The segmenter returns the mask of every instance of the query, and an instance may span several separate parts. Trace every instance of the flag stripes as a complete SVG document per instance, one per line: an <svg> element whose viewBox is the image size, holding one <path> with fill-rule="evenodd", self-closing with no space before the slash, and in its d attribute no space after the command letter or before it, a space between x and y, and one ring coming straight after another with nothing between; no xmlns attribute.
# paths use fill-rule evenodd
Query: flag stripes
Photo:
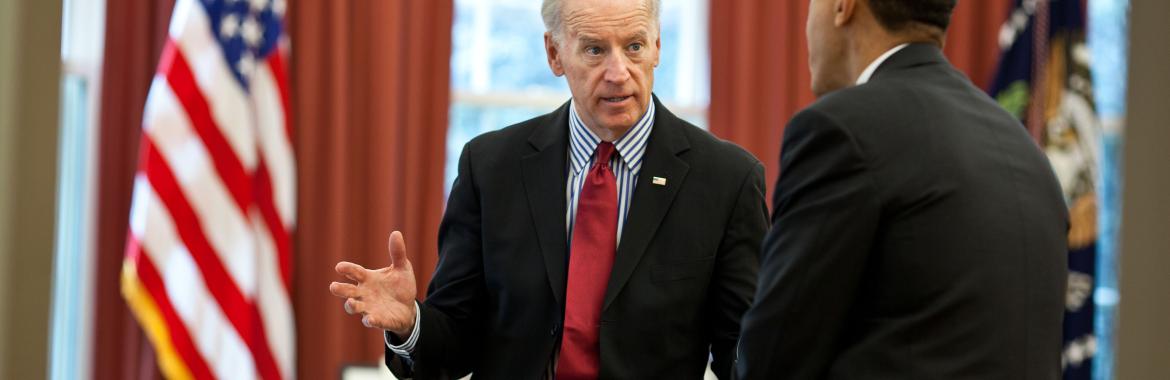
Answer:
<svg viewBox="0 0 1170 380"><path fill-rule="evenodd" d="M123 295L157 352L160 368L168 378L293 378L295 365L295 327L291 300L292 232L295 227L296 180L285 56L288 45L283 36L283 1L178 0L144 113L138 173L136 177L122 279Z"/></svg>

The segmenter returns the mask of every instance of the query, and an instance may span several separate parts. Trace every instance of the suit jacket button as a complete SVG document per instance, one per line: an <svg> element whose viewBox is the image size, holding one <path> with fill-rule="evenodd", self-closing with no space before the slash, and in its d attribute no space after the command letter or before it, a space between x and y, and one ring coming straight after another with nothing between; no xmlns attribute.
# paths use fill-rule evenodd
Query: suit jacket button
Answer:
<svg viewBox="0 0 1170 380"><path fill-rule="evenodd" d="M558 326L556 325L554 325L550 330L550 334L551 336L555 336L557 331Z"/></svg>

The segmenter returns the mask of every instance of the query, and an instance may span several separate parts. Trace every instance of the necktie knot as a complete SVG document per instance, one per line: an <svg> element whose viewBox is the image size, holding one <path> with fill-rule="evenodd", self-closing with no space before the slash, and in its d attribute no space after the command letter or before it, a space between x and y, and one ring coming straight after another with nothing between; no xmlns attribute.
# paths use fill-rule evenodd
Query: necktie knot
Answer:
<svg viewBox="0 0 1170 380"><path fill-rule="evenodd" d="M594 167L608 168L610 161L616 152L612 143L602 141L596 148L596 159L594 165Z"/></svg>

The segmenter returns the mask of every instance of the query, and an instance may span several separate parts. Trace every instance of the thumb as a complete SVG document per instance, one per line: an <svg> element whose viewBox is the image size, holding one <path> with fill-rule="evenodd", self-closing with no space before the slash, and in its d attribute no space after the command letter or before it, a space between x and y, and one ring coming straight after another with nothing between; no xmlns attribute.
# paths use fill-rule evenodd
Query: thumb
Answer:
<svg viewBox="0 0 1170 380"><path fill-rule="evenodd" d="M391 266L397 269L405 268L408 264L408 260L406 256L406 248L402 234L398 231L394 231L390 236L388 242L388 249L390 257Z"/></svg>

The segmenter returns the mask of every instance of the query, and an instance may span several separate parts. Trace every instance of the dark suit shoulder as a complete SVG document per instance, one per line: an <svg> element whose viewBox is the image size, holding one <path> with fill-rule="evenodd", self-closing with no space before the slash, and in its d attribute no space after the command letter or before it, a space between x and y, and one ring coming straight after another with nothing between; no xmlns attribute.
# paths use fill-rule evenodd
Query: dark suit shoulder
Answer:
<svg viewBox="0 0 1170 380"><path fill-rule="evenodd" d="M821 98L806 110L820 114L831 120L853 138L863 150L870 152L894 152L910 147L931 147L931 151L947 156L946 152L963 147L972 147L970 139L979 136L981 131L1004 137L1025 149L1029 142L1026 133L1018 121L981 90L948 65L923 65L903 69L886 71L868 83L836 91Z"/></svg>
<svg viewBox="0 0 1170 380"><path fill-rule="evenodd" d="M529 138L540 128L545 128L554 123L557 112L542 115L495 130L483 133L471 139L467 144L474 147L476 151L489 151L508 150L513 151L528 144Z"/></svg>
<svg viewBox="0 0 1170 380"><path fill-rule="evenodd" d="M713 153L725 158L731 163L737 165L753 165L760 162L755 156L740 146L732 142L718 138L709 132L687 123L685 127L688 137L691 141L694 147L698 149L709 150Z"/></svg>
<svg viewBox="0 0 1170 380"><path fill-rule="evenodd" d="M731 170L738 173L751 169L762 164L755 156L738 145L729 141L718 138L709 132L681 119L676 125L687 139L691 149L689 153L703 158L704 161L716 166L716 170Z"/></svg>
<svg viewBox="0 0 1170 380"><path fill-rule="evenodd" d="M568 103L565 105L547 114L542 115L496 130L483 133L469 141L465 146L462 154L471 164L475 171L485 170L497 174L501 171L509 170L526 156L538 151L549 148L551 144L567 144L567 139L561 136L567 136L567 115Z"/></svg>
<svg viewBox="0 0 1170 380"><path fill-rule="evenodd" d="M946 64L925 64L904 68L894 68L882 71L867 83L842 89L823 96L808 108L830 116L845 128L872 125L904 124L915 128L929 126L933 120L937 120L938 111L961 111L947 116L969 114L987 117L1000 124L1010 125L1015 124L1015 119L989 96L973 84L965 75Z"/></svg>
<svg viewBox="0 0 1170 380"><path fill-rule="evenodd" d="M879 121L874 118L889 116L901 118L908 114L912 107L907 106L908 102L912 102L919 91L914 88L912 84L895 82L883 82L855 86L835 91L822 97L799 113L808 116L814 114L824 117L834 122L838 126L847 128L859 124L869 124Z"/></svg>

